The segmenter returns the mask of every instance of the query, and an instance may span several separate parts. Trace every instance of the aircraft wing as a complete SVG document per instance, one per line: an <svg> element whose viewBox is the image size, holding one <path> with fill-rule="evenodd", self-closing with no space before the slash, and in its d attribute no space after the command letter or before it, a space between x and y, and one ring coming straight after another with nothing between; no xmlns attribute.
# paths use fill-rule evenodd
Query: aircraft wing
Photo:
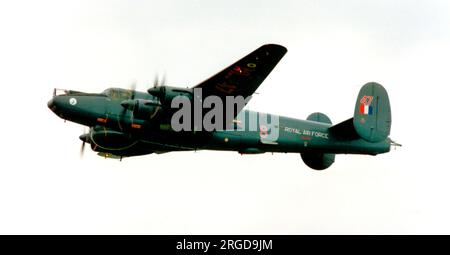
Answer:
<svg viewBox="0 0 450 255"><path fill-rule="evenodd" d="M210 95L216 95L223 99L227 96L242 96L246 98L252 95L281 59L287 51L287 49L280 45L272 44L268 44L260 47L235 63L226 68L215 75L195 86L194 88L202 88L202 96L203 98ZM237 109L236 115L243 109Z"/></svg>

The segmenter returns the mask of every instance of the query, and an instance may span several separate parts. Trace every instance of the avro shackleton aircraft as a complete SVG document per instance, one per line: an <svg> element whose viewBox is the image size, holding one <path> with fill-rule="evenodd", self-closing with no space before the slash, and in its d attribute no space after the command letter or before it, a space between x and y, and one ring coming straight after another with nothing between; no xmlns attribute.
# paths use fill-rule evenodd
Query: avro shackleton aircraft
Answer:
<svg viewBox="0 0 450 255"><path fill-rule="evenodd" d="M89 132L80 136L83 153L85 143L89 143L92 150L105 157L118 158L175 151L210 150L236 151L242 154L253 154L270 152L299 153L305 164L314 169L321 170L328 168L334 163L335 154L361 154L374 155L389 152L391 145L398 145L389 138L391 123L391 113L388 95L385 89L379 84L372 82L366 84L361 88L356 101L353 117L334 125L325 114L317 112L311 114L304 120L247 111L242 109L248 100L288 50L281 45L269 44L262 46L210 78L191 88L183 88L158 85L157 79L155 85L146 92L140 92L133 89L109 88L101 93L88 93L70 90L54 89L53 97L48 103L48 107L62 119L78 123L89 127ZM184 104L191 103L195 108L184 112L191 113L178 119L187 129L174 128L174 118L179 112L172 102L178 98L185 98ZM214 113L224 113L211 118L211 113L204 109L208 97L223 100L223 107ZM202 118L219 123L220 128L206 130L201 128ZM243 104L231 104L226 98L240 96L246 99ZM196 121L196 104L200 106L200 122ZM213 108L211 103L208 109Z"/></svg>

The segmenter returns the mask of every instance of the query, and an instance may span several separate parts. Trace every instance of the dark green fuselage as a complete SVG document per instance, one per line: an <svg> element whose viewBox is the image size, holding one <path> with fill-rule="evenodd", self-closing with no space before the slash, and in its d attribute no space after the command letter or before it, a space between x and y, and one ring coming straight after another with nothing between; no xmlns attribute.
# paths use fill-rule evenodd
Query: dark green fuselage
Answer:
<svg viewBox="0 0 450 255"><path fill-rule="evenodd" d="M228 130L220 130L211 132L203 131L186 131L176 132L171 129L169 110L160 108L153 115L144 119L137 118L129 111L125 111L121 103L129 97L130 91L121 89L109 89L103 93L93 94L72 91L68 91L63 95L55 96L48 104L49 108L61 118L91 127L91 134L85 141L91 143L92 150L118 156L132 156L173 151L200 150L212 150L235 151L245 154L254 154L268 152L355 154L367 154L374 155L390 151L390 142L389 137L381 142L371 143L357 137L353 139L344 139L330 131L331 123L326 123L278 116L279 123L273 127L278 129L278 138L266 142L259 123L254 131L249 131L248 127L239 131L239 122ZM147 93L136 92L135 99L157 100L157 98ZM246 111L239 113L244 116L242 123L248 126L250 114L259 114ZM112 135L119 139L104 138ZM277 116L269 115L271 119ZM96 139L102 142L95 142Z"/></svg>

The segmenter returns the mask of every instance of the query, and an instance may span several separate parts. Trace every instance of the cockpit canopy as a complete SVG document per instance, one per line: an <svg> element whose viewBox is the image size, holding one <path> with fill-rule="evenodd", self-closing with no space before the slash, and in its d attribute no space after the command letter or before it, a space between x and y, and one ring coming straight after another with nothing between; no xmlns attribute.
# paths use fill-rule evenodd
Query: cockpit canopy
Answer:
<svg viewBox="0 0 450 255"><path fill-rule="evenodd" d="M100 94L103 94L112 99L118 99L123 100L131 98L132 94L132 91L130 90L119 88L109 88L105 90Z"/></svg>
<svg viewBox="0 0 450 255"><path fill-rule="evenodd" d="M54 88L53 92L53 96L68 95L85 94L86 94L86 93L78 91L64 89Z"/></svg>
<svg viewBox="0 0 450 255"><path fill-rule="evenodd" d="M89 93L71 90L55 88L53 92L53 96L68 95L80 95L103 96L108 97L115 100L123 100L130 99L132 96L133 91L131 90L119 88L109 88L100 93Z"/></svg>

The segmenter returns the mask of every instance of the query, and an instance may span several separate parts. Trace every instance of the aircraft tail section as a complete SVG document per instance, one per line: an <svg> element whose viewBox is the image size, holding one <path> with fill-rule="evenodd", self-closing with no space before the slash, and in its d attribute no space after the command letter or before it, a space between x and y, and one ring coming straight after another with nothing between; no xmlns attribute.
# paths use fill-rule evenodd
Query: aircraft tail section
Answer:
<svg viewBox="0 0 450 255"><path fill-rule="evenodd" d="M391 113L390 104L387 92L383 86L375 82L371 82L366 84L361 88L357 98L353 117L330 128L330 132L336 137L346 140L351 140L361 138L369 142L379 142L384 140L390 135L391 121Z"/></svg>
<svg viewBox="0 0 450 255"><path fill-rule="evenodd" d="M391 113L390 104L387 92L383 86L375 82L371 82L364 85L360 90L356 103L354 112L353 123L356 133L365 140L371 142L379 142L384 140L390 135L391 121Z"/></svg>

